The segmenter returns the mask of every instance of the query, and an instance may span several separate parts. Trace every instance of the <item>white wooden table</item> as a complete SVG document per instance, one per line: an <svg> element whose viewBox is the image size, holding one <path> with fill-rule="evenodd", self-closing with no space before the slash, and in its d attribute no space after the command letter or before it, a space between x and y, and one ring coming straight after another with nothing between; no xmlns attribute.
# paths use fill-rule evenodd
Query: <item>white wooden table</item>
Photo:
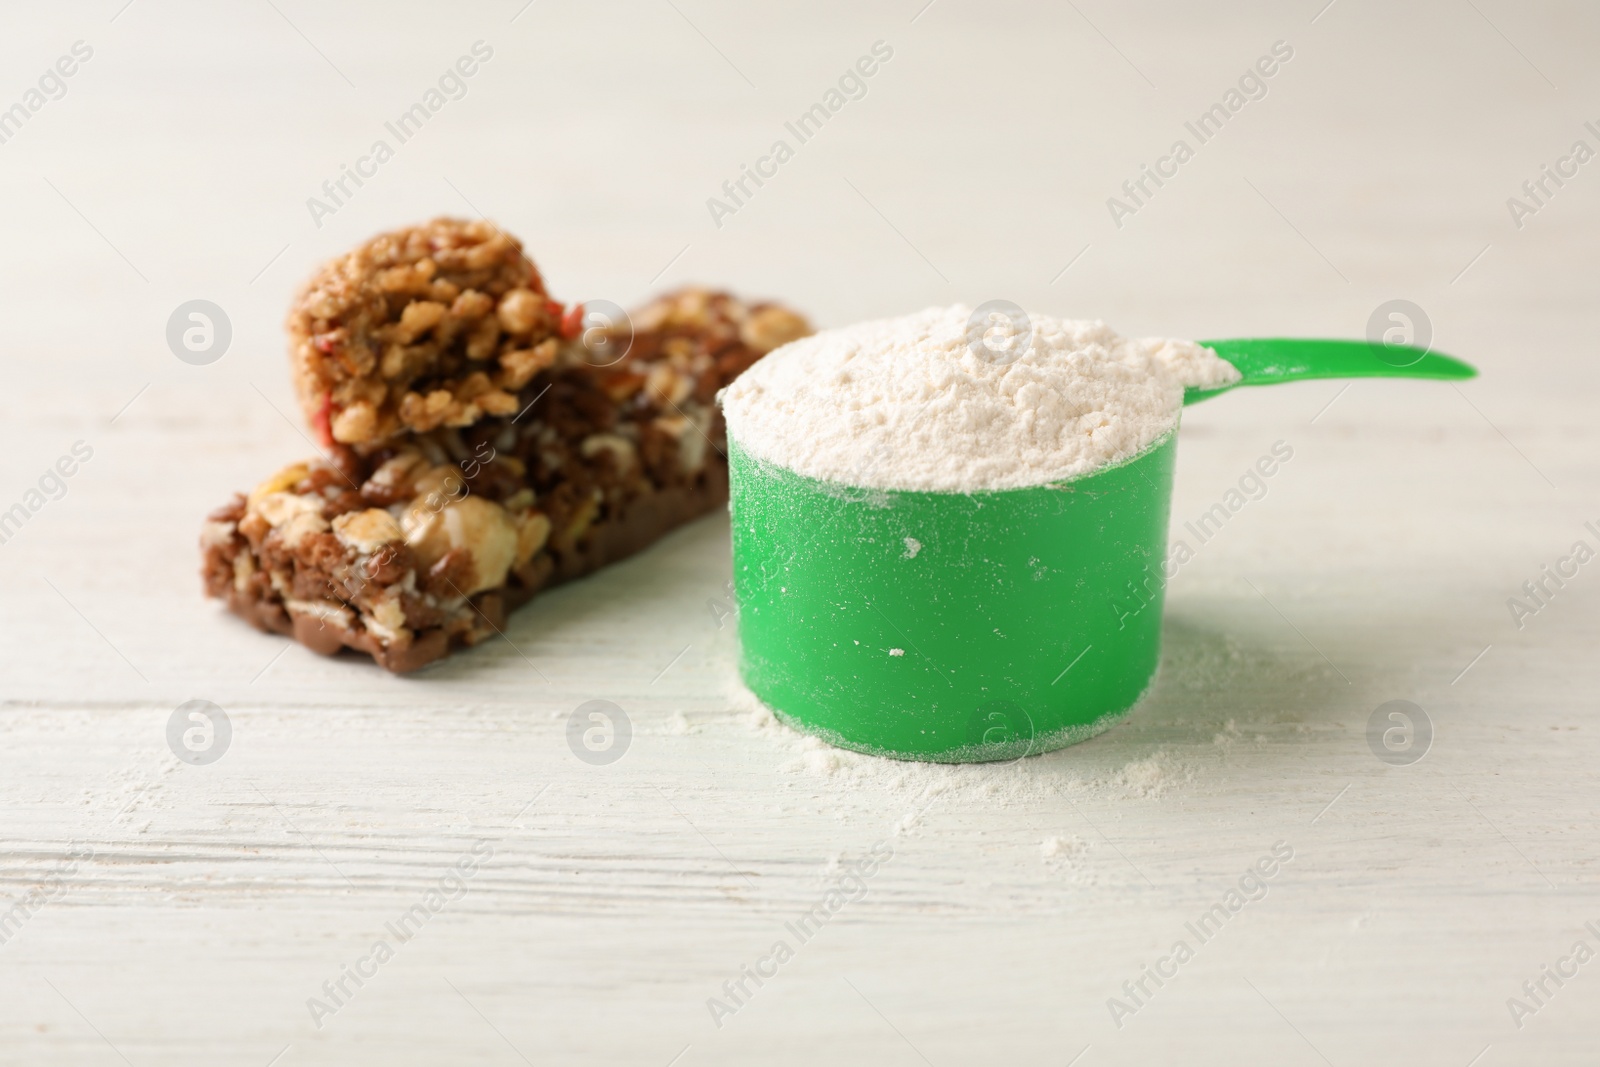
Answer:
<svg viewBox="0 0 1600 1067"><path fill-rule="evenodd" d="M0 1064L1058 1064L1204 1063L1502 1065L1594 1062L1600 962L1532 1000L1522 988L1600 929L1596 697L1600 564L1585 565L1518 629L1506 602L1600 524L1594 294L1600 163L1586 163L1516 228L1506 201L1581 138L1596 149L1595 11L1575 3L1284 4L990 5L943 0L765 10L709 0L423 6L96 0L8 14L0 107L16 100L81 39L93 52L0 148L5 309L0 510L17 503L78 440L94 452L0 549L0 876L11 910L0 949ZM1201 514L1279 439L1295 456L1171 584L1160 684L1130 722L1091 743L1007 767L927 768L835 754L756 721L731 689L737 638L707 607L729 576L725 520L711 517L611 571L538 599L498 641L405 680L254 632L199 596L195 539L204 512L308 448L293 418L279 323L291 287L318 261L381 228L434 214L478 211L525 238L559 296L631 301L690 280L782 297L825 324L992 296L1149 335L1361 334L1374 307L1400 297L1424 307L1438 346L1483 368L1469 385L1313 383L1221 398L1186 415L1174 524ZM705 206L879 40L893 58L719 228ZM1106 205L1280 39L1294 49L1265 87L1117 228ZM305 206L480 39L493 57L319 227ZM217 363L186 366L165 345L167 316L196 297L226 310L234 340ZM590 698L617 702L635 731L622 760L590 767L568 750L567 716ZM1425 708L1435 737L1420 763L1388 765L1367 744L1373 709L1397 698ZM233 740L214 764L180 764L165 740L173 709L194 698L225 708ZM878 841L894 855L803 945L788 927ZM1205 944L1188 931L1278 841L1294 854ZM796 951L736 1002L723 990L783 939ZM1162 986L1142 976L1182 938L1195 951Z"/></svg>

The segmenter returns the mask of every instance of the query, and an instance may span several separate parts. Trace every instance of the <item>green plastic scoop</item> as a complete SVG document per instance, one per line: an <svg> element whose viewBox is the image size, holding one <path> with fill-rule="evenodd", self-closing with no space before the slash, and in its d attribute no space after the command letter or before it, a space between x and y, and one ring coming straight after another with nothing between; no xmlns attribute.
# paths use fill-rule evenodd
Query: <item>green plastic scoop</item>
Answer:
<svg viewBox="0 0 1600 1067"><path fill-rule="evenodd" d="M1127 714L1149 688L1158 666L1165 582L1184 560L1168 557L1168 521L1177 436L1174 430L1128 461L1076 479L1041 486L979 493L899 492L819 481L757 459L729 440L734 577L740 611L741 673L746 685L786 723L845 748L896 758L943 762L975 762L1022 757L1078 742L1109 728ZM1386 376L1455 380L1473 377L1474 369L1445 355L1362 342L1268 339L1207 342L1243 372L1242 386L1310 378ZM1222 392L1191 390L1186 404Z"/></svg>
<svg viewBox="0 0 1600 1067"><path fill-rule="evenodd" d="M1241 386L1265 385L1298 380L1339 378L1394 377L1442 380L1462 380L1474 377L1476 372L1470 365L1447 355L1409 346L1346 340L1284 338L1237 339L1200 342L1233 365L1244 375L1241 381L1218 389L1186 389L1186 406Z"/></svg>

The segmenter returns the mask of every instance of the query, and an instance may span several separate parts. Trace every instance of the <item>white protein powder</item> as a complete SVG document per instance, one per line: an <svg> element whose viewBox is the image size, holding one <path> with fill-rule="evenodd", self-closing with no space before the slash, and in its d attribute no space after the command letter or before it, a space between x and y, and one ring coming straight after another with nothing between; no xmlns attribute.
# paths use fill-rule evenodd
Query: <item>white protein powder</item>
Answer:
<svg viewBox="0 0 1600 1067"><path fill-rule="evenodd" d="M1102 322L1063 320L1033 313L1031 346L1021 357L1004 364L968 347L967 325L973 309L958 305L825 331L786 345L764 357L722 392L721 401L731 437L752 456L814 478L878 489L971 492L1038 485L1083 475L1134 456L1177 426L1185 386L1218 387L1239 380L1238 370L1205 347L1186 340L1122 338Z"/></svg>

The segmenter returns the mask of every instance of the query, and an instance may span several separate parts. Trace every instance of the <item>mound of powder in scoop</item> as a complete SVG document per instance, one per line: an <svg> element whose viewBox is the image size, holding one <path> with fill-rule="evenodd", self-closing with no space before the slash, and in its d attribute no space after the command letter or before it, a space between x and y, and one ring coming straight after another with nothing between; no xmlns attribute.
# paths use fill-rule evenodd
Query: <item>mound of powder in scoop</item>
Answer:
<svg viewBox="0 0 1600 1067"><path fill-rule="evenodd" d="M754 457L814 478L880 489L967 492L1024 487L1077 477L1134 456L1177 426L1185 386L1217 387L1239 380L1236 368L1191 340L1124 339L1103 323L1029 315L1033 338L1027 352L1009 363L967 340L972 309L959 305L817 333L768 354L723 391L722 404L731 438Z"/></svg>

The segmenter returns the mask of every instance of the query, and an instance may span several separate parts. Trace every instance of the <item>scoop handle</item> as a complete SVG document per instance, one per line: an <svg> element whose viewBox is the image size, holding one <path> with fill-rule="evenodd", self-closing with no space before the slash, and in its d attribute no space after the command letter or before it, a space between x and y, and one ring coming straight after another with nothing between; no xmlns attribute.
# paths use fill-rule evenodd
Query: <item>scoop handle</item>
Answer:
<svg viewBox="0 0 1600 1067"><path fill-rule="evenodd" d="M1190 388L1185 392L1184 404L1192 404L1238 386L1250 386L1311 379L1375 377L1398 377L1453 381L1469 379L1477 374L1473 367L1457 359L1429 349L1356 340L1293 338L1259 338L1200 341L1242 372L1242 380L1226 387L1210 389Z"/></svg>

